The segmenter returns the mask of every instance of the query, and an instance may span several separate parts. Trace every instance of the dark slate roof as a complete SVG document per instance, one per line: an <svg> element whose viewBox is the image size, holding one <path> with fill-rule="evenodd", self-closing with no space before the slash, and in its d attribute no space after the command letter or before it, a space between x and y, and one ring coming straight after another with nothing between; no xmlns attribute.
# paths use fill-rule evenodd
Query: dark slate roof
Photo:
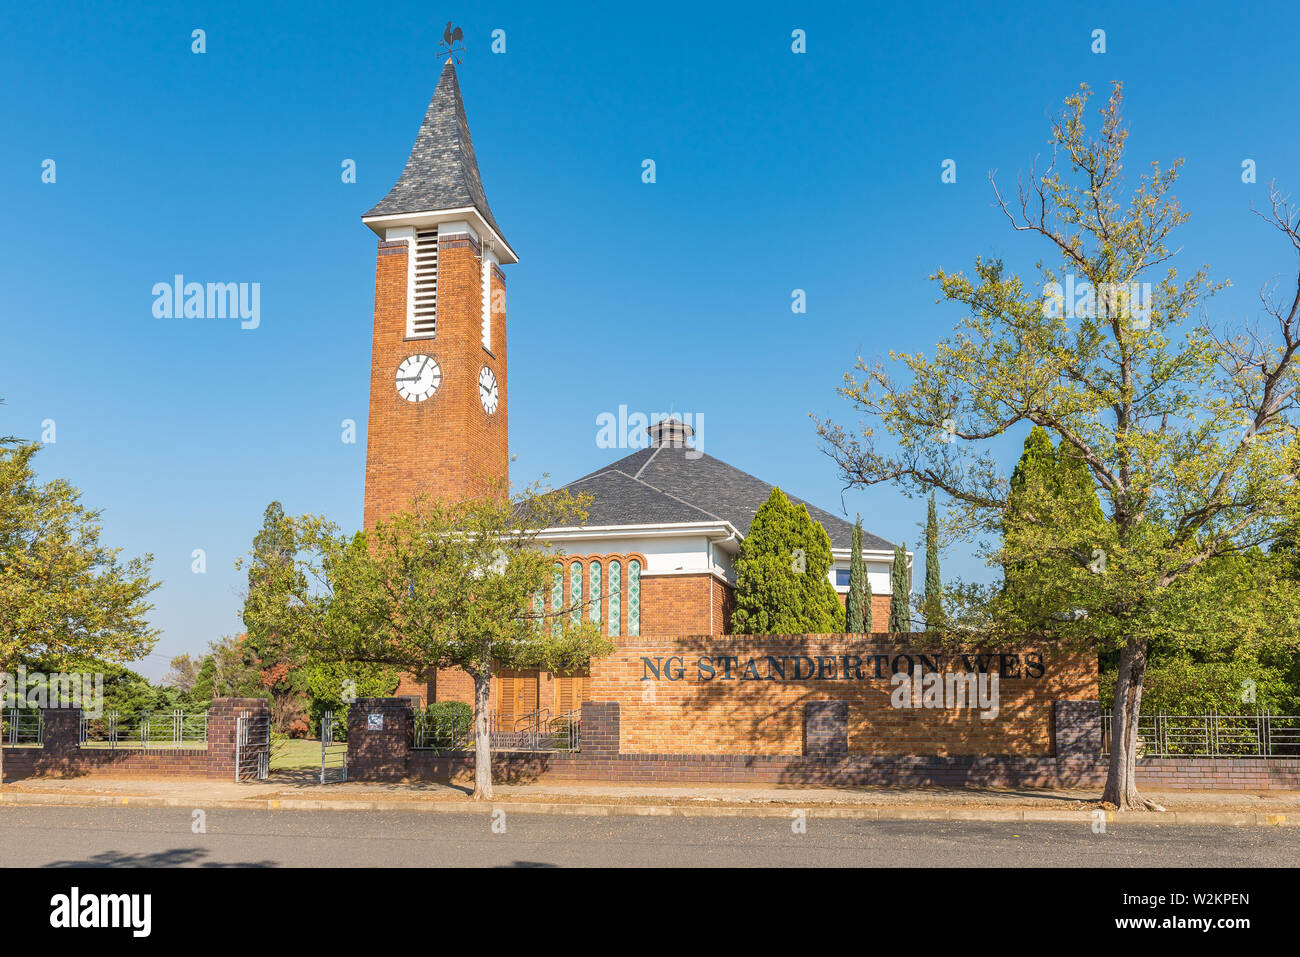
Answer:
<svg viewBox="0 0 1300 957"><path fill-rule="evenodd" d="M579 479L566 487L570 492L592 496L584 524L592 526L614 526L630 524L703 522L717 521L718 517L636 479L623 471L611 468Z"/></svg>
<svg viewBox="0 0 1300 957"><path fill-rule="evenodd" d="M450 58L446 62L404 170L397 182L385 197L364 215L371 216L433 211L474 206L492 228L504 239L488 205L477 164L462 98L453 62Z"/></svg>
<svg viewBox="0 0 1300 957"><path fill-rule="evenodd" d="M743 534L747 534L757 509L767 500L774 486L706 454L698 454L688 448L666 446L641 449L564 487L575 493L588 493L591 497L586 525L609 526L678 522L727 521ZM791 502L806 505L812 518L824 525L834 548L850 548L853 524L791 495ZM893 549L893 544L864 530L863 547L870 550Z"/></svg>

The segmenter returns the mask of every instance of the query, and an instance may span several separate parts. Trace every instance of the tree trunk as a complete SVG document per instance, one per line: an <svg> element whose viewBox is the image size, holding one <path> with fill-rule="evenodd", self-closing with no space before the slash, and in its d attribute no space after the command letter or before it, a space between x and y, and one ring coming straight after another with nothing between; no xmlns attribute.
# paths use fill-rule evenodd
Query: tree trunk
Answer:
<svg viewBox="0 0 1300 957"><path fill-rule="evenodd" d="M7 663L0 663L0 732L3 732L3 712L7 687L8 666ZM4 738L2 733L0 733L0 786L3 786L4 778L3 762L4 744Z"/></svg>
<svg viewBox="0 0 1300 957"><path fill-rule="evenodd" d="M1144 639L1130 639L1121 652L1119 664L1111 727L1110 758L1103 800L1115 805L1118 810L1147 810L1164 811L1163 807L1142 797L1137 790L1135 773L1140 706L1147 663L1148 645Z"/></svg>
<svg viewBox="0 0 1300 957"><path fill-rule="evenodd" d="M492 786L490 729L491 675L490 671L485 674L476 673L473 675L475 694L474 716L475 784L472 797L476 800L492 800L494 796Z"/></svg>

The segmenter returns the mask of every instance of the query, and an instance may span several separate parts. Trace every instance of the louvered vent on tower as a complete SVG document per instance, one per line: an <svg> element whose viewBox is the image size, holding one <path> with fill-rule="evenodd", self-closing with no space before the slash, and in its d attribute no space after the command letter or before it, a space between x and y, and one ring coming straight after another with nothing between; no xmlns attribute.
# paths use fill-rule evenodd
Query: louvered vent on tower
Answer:
<svg viewBox="0 0 1300 957"><path fill-rule="evenodd" d="M437 323L438 229L434 228L416 231L414 268L412 288L413 306L410 319L410 335L414 337L431 337L436 335Z"/></svg>

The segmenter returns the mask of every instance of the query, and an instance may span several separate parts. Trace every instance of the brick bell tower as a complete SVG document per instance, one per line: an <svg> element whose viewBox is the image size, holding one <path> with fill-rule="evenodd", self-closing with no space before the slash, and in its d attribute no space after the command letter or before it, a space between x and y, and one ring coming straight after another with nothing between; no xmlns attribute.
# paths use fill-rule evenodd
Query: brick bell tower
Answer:
<svg viewBox="0 0 1300 957"><path fill-rule="evenodd" d="M365 528L407 506L418 492L458 501L483 494L508 478L506 309L503 265L519 261L501 234L483 190L453 60L447 59L403 173L388 194L362 217L378 238L364 510Z"/></svg>

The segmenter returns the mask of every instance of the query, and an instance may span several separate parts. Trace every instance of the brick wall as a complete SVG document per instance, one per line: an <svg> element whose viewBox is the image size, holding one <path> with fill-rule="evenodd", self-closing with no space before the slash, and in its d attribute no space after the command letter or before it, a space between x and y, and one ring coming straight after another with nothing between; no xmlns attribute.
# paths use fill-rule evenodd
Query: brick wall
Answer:
<svg viewBox="0 0 1300 957"><path fill-rule="evenodd" d="M714 586L715 578L708 574L676 575L647 575L643 573L641 580L641 635L723 634L726 618L724 598ZM710 620L711 605L715 616ZM629 634L625 628L622 635Z"/></svg>
<svg viewBox="0 0 1300 957"><path fill-rule="evenodd" d="M80 709L45 709L44 747L5 747L3 755L4 781L31 777L61 777L102 776L143 778L198 777L234 780L236 725L239 713L269 714L265 699L228 699L214 699L208 715L208 739L206 748L131 748L81 747L79 741Z"/></svg>
<svg viewBox="0 0 1300 957"><path fill-rule="evenodd" d="M1090 755L1081 747L1051 756L910 755L874 755L849 752L846 748L848 722L846 701L819 700L804 703L805 755L619 753L621 710L617 702L586 702L582 711L581 750L576 753L495 752L492 757L494 781L509 783L566 780L645 783L734 783L840 786L1065 787L1101 788L1107 769L1095 752ZM408 703L403 699L371 699L356 706L363 712L382 712L385 716L384 731L370 732L360 723L349 728L349 775L356 780L435 780L471 784L475 759L467 752L443 753L412 749L408 725L399 723ZM1149 759L1138 763L1138 783L1149 788L1295 789L1300 786L1300 759L1265 760ZM1064 741L1077 731L1078 702L1069 702L1070 707L1053 709L1055 716L1076 726L1055 731L1053 740ZM1074 734L1075 743L1089 740Z"/></svg>
<svg viewBox="0 0 1300 957"><path fill-rule="evenodd" d="M403 698L360 698L348 709L348 762L349 776L361 780L384 780L404 777L406 773L406 757L413 737L410 704ZM372 716L377 717L378 728L371 728Z"/></svg>
<svg viewBox="0 0 1300 957"><path fill-rule="evenodd" d="M811 701L840 700L847 702L848 751L854 754L1052 756L1053 703L1059 700L1096 698L1096 660L1045 649L1017 652L1004 663L996 656L980 658L985 667L1008 672L1000 678L1000 713L988 721L975 709L893 708L890 673L920 664L928 670L965 670L954 655L882 636L823 635L819 636L748 636L618 639L614 653L592 664L586 692L589 701L618 701L622 714L620 751L641 754L735 754L798 755L802 753L804 705ZM807 680L747 680L739 671L751 656L765 673L766 655L785 656L788 670L797 656L803 669L817 667L820 676ZM672 661L685 671L681 680L649 680L644 657L662 664ZM705 681L695 664L702 656L712 659L717 677ZM1042 655L1042 676L1027 675L1026 654ZM844 679L845 656L855 657L862 679ZM739 659L729 680L721 663L724 655Z"/></svg>
<svg viewBox="0 0 1300 957"><path fill-rule="evenodd" d="M584 752L577 754L494 753L493 780L505 783L584 781L623 783L691 784L696 783L855 787L910 787L1085 788L1099 790L1104 785L1105 765L1095 764L1083 772L1050 758L1023 758L935 757L891 758L856 755L825 757L609 755L592 756ZM1170 759L1159 764L1148 761L1138 764L1138 786L1153 790L1294 790L1300 787L1300 760L1290 759L1269 761L1269 767L1209 767L1189 759ZM408 778L472 784L473 756L413 752L408 763ZM1222 765L1265 764L1248 760L1218 763Z"/></svg>
<svg viewBox="0 0 1300 957"><path fill-rule="evenodd" d="M848 702L843 700L813 700L804 703L803 725L804 729L803 754L811 756L821 756L844 755L848 753Z"/></svg>

